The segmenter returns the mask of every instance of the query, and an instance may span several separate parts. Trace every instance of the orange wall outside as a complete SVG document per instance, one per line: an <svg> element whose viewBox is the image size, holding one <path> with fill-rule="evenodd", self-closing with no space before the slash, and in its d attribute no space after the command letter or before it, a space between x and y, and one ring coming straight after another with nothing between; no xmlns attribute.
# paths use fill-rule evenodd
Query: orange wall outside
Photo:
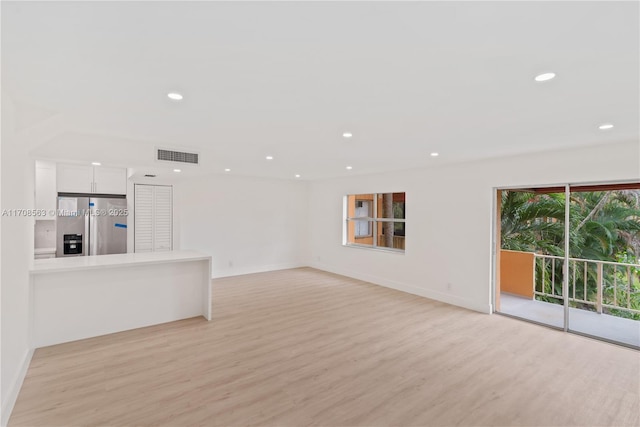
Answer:
<svg viewBox="0 0 640 427"><path fill-rule="evenodd" d="M533 298L534 253L505 250L500 250L500 291L532 298Z"/></svg>

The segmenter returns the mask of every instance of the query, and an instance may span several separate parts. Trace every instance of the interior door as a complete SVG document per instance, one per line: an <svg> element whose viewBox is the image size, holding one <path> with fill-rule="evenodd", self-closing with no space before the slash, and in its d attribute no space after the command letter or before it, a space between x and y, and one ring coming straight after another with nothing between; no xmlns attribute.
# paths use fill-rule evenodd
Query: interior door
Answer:
<svg viewBox="0 0 640 427"><path fill-rule="evenodd" d="M134 250L136 253L143 252L153 252L154 218L154 186L150 185L146 185L136 184L134 191L134 222L135 226L134 233Z"/></svg>
<svg viewBox="0 0 640 427"><path fill-rule="evenodd" d="M172 251L172 186L155 186L154 191L154 225L153 240L154 251Z"/></svg>

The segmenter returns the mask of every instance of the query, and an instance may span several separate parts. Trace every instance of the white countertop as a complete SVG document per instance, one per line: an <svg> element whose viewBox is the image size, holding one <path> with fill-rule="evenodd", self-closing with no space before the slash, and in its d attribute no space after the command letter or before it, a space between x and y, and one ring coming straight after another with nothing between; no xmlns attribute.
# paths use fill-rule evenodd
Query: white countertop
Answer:
<svg viewBox="0 0 640 427"><path fill-rule="evenodd" d="M51 253L55 254L56 250L56 248L54 247L52 248L35 248L34 250L34 254L51 254Z"/></svg>
<svg viewBox="0 0 640 427"><path fill-rule="evenodd" d="M34 260L30 268L30 274L41 274L45 273L77 271L100 268L112 268L141 265L146 264L163 264L175 262L210 260L212 256L196 251L168 251L166 252L132 253L107 255L66 257L60 258L40 259Z"/></svg>

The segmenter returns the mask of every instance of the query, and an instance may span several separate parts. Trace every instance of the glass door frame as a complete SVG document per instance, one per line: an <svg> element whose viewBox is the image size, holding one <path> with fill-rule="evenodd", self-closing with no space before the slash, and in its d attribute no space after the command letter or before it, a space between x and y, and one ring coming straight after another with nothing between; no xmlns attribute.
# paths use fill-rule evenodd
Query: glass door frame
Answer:
<svg viewBox="0 0 640 427"><path fill-rule="evenodd" d="M570 200L567 196L570 191L570 184L547 184L543 185L525 185L492 187L492 213L491 232L492 240L491 244L492 248L491 253L491 313L516 318L547 327L558 330L568 331L568 315L569 311L568 290L568 276L564 273L568 267L568 248L570 243L568 231L570 226L569 221L569 214ZM500 267L500 260L498 244L501 243L500 228L497 221L501 219L500 211L498 209L498 192L510 190L524 190L550 188L564 189L565 199L565 216L564 239L563 274L562 294L563 296L563 312L562 327L529 319L498 311L497 308L499 297L497 289L498 278L498 274Z"/></svg>

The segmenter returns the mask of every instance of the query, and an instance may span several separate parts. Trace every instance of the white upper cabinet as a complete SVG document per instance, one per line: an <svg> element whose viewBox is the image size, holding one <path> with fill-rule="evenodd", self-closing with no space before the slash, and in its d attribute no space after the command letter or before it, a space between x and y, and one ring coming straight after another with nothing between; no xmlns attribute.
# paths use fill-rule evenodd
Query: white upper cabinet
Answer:
<svg viewBox="0 0 640 427"><path fill-rule="evenodd" d="M57 191L67 193L117 194L117 195L126 194L127 186L126 169L98 166L92 166L65 164L57 164Z"/></svg>
<svg viewBox="0 0 640 427"><path fill-rule="evenodd" d="M93 175L94 181L94 188L92 192L102 194L126 194L127 188L127 184L126 169L107 167L100 166L98 167L94 167Z"/></svg>
<svg viewBox="0 0 640 427"><path fill-rule="evenodd" d="M36 161L35 176L35 209L46 213L45 219L55 218L55 212L57 199L56 178L56 165L54 162Z"/></svg>
<svg viewBox="0 0 640 427"><path fill-rule="evenodd" d="M93 166L63 164L57 164L57 192L78 193L91 193L93 186Z"/></svg>

